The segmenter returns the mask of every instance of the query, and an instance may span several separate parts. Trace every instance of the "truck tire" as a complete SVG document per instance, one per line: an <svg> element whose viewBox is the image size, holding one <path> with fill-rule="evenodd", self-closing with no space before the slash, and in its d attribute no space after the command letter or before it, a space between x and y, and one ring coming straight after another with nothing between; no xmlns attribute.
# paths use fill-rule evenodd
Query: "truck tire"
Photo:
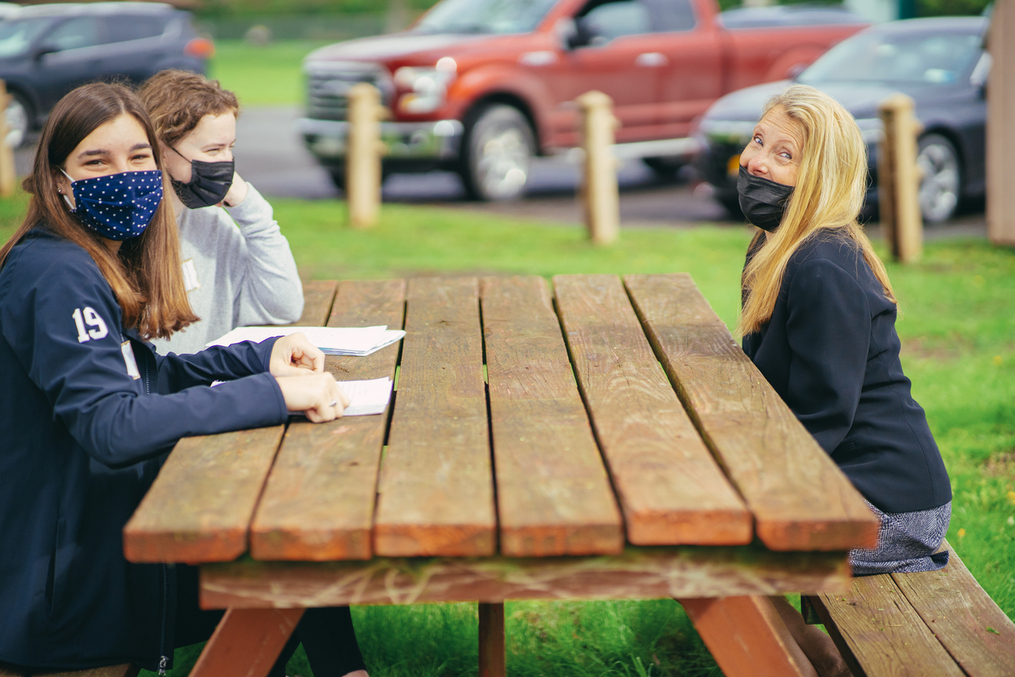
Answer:
<svg viewBox="0 0 1015 677"><path fill-rule="evenodd" d="M328 169L329 175L333 184L341 193L345 194L346 190L346 172L344 168L333 167Z"/></svg>
<svg viewBox="0 0 1015 677"><path fill-rule="evenodd" d="M493 104L478 110L471 122L466 125L460 168L460 174L467 193L474 199L486 201L498 201L519 198L524 192L532 159L536 152L534 134L525 116L515 107L503 104Z"/></svg>
<svg viewBox="0 0 1015 677"><path fill-rule="evenodd" d="M961 196L962 176L958 152L952 142L943 135L931 133L919 138L917 164L922 171L919 192L920 209L925 222L936 223L951 219L957 208Z"/></svg>
<svg viewBox="0 0 1015 677"><path fill-rule="evenodd" d="M30 105L25 97L18 92L12 90L9 94L9 102L5 110L5 114L8 127L7 142L13 148L17 148L24 144L31 128L32 113Z"/></svg>
<svg viewBox="0 0 1015 677"><path fill-rule="evenodd" d="M677 181L679 171L689 163L686 158L671 156L661 156L659 157L650 157L642 158L642 162L653 171L656 176L663 181L670 182Z"/></svg>

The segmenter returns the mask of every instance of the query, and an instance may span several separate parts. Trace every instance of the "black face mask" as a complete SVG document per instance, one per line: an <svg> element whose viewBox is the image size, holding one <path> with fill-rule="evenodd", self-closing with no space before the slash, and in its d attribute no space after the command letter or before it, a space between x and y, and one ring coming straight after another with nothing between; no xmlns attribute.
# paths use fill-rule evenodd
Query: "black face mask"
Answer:
<svg viewBox="0 0 1015 677"><path fill-rule="evenodd" d="M751 175L744 166L740 166L737 185L740 206L744 214L750 223L768 232L772 232L779 226L787 203L795 188L769 180Z"/></svg>
<svg viewBox="0 0 1015 677"><path fill-rule="evenodd" d="M233 160L218 162L207 162L196 160L190 160L192 177L190 183L182 183L172 178L172 184L176 193L187 208L196 209L218 204L223 200L230 188L233 180L235 169ZM187 159L174 148L173 150L184 159Z"/></svg>

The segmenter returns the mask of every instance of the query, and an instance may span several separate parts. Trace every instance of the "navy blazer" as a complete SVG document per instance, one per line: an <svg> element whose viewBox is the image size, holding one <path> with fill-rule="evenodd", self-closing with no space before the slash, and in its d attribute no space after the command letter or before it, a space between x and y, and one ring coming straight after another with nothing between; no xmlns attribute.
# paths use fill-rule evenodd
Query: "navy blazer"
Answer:
<svg viewBox="0 0 1015 677"><path fill-rule="evenodd" d="M743 337L743 349L797 417L869 502L886 513L910 512L938 507L952 500L948 475L922 409L912 398L910 380L904 375L900 360L900 341L895 328L897 306L885 297L882 286L865 260L858 245L844 234L823 229L805 239L788 263L771 319L761 330Z"/></svg>
<svg viewBox="0 0 1015 677"><path fill-rule="evenodd" d="M162 658L172 662L175 576L171 567L128 563L123 556L122 529L158 472L162 458L181 437L283 423L288 418L285 403L275 379L267 372L273 341L210 349L194 355L157 356L136 333L122 328L120 306L94 260L79 246L36 227L12 250L0 272L0 610L0 661L47 668L82 668L133 661L154 670ZM235 379L213 388L209 385L216 379Z"/></svg>

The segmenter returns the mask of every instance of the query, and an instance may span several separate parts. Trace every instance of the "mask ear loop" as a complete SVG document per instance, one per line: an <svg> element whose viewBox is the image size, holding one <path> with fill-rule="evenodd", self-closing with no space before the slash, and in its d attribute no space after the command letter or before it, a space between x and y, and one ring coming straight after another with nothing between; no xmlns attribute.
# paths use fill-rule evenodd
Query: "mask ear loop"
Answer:
<svg viewBox="0 0 1015 677"><path fill-rule="evenodd" d="M76 208L75 204L71 202L69 196L58 189L59 193L66 203L70 212L75 214ZM71 188L73 191L73 186L75 182L73 178L69 176L63 168L60 168L60 170L68 179L71 183Z"/></svg>
<svg viewBox="0 0 1015 677"><path fill-rule="evenodd" d="M191 160L182 155L175 147L171 146L168 147L176 153L176 154L189 163L193 164L193 160Z"/></svg>

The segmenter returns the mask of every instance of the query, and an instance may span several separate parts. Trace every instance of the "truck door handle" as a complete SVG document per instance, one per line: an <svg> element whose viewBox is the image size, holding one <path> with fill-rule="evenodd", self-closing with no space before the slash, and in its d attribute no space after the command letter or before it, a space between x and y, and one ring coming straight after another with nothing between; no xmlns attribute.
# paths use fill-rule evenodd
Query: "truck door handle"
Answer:
<svg viewBox="0 0 1015 677"><path fill-rule="evenodd" d="M635 62L637 66L648 67L660 67L668 64L668 59L664 54L657 52L649 52L638 55Z"/></svg>

